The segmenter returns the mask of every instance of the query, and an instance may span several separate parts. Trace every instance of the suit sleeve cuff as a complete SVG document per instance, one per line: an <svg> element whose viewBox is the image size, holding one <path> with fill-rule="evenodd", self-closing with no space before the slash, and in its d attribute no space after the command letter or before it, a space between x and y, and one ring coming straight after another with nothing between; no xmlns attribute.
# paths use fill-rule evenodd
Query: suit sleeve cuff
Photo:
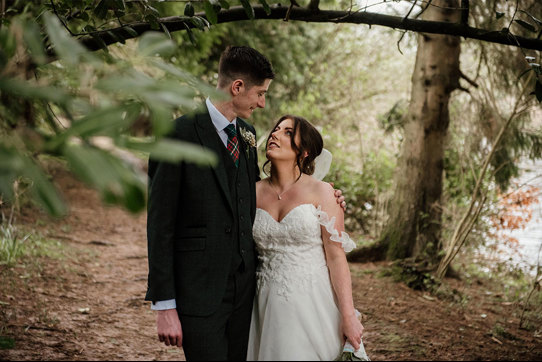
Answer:
<svg viewBox="0 0 542 362"><path fill-rule="evenodd" d="M176 301L175 299L171 299L169 300L153 302L151 304L151 309L154 310L161 310L176 309Z"/></svg>

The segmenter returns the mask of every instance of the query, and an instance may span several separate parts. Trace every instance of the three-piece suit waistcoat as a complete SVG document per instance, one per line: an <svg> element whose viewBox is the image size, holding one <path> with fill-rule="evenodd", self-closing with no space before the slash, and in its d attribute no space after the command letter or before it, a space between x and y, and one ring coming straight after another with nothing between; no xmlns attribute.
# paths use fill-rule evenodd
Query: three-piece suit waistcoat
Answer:
<svg viewBox="0 0 542 362"><path fill-rule="evenodd" d="M226 170L232 203L234 217L234 221L232 229L232 236L233 250L231 266L233 271L246 268L246 267L254 269L255 265L254 243L252 237L252 222L250 212L250 191L251 187L247 168L246 151L240 150L239 167L235 166L231 156L225 147L222 154L223 160Z"/></svg>

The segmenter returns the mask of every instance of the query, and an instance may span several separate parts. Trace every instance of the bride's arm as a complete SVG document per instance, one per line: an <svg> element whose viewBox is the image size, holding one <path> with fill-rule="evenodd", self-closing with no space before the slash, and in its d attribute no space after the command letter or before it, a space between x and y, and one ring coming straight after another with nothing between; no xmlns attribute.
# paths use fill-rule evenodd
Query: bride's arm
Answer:
<svg viewBox="0 0 542 362"><path fill-rule="evenodd" d="M352 295L351 276L343 247L341 242L331 240L332 235L325 226L322 226L322 236L325 252L327 264L330 272L330 278L338 303L338 307L341 314L341 328L342 332L356 350L359 348L363 331L363 327L356 315ZM335 216L335 222L332 227L338 232L333 239L341 236L344 229L344 214L342 208L336 202L333 188L327 184L319 185L320 205L329 218L328 222ZM331 226L329 222L327 224L328 228Z"/></svg>

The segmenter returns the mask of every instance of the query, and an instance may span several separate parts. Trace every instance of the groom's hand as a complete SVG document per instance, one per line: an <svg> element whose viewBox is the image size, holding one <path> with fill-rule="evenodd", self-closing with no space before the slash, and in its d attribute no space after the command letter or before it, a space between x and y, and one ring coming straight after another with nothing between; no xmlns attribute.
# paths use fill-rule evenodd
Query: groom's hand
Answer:
<svg viewBox="0 0 542 362"><path fill-rule="evenodd" d="M157 311L157 329L159 340L164 343L168 346L173 346L182 347L182 331L181 324L179 319L178 314L176 309L170 309L164 310Z"/></svg>
<svg viewBox="0 0 542 362"><path fill-rule="evenodd" d="M335 189L335 195L337 202L341 207L343 210L343 212L346 212L346 205L345 198L342 194L342 191L339 189ZM333 182L329 182L329 184L333 187L334 187L334 183Z"/></svg>

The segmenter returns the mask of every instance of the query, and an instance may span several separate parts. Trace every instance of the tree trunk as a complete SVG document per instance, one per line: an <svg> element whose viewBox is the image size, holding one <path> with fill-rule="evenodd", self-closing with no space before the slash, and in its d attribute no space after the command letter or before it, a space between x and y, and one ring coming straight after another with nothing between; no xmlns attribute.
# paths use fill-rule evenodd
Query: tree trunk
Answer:
<svg viewBox="0 0 542 362"><path fill-rule="evenodd" d="M411 100L404 128L404 139L394 181L395 186L394 195L390 202L390 217L380 239L386 250L386 258L391 260L409 258L421 259L432 264L437 261L441 245L440 241L442 208L440 204L443 185L443 161L445 141L449 124L449 112L448 105L451 92L459 86L459 67L460 41L459 37L428 34L419 34L417 56L413 74ZM459 7L459 0L437 0L424 13L424 19L459 23L461 15L459 11L450 9Z"/></svg>

